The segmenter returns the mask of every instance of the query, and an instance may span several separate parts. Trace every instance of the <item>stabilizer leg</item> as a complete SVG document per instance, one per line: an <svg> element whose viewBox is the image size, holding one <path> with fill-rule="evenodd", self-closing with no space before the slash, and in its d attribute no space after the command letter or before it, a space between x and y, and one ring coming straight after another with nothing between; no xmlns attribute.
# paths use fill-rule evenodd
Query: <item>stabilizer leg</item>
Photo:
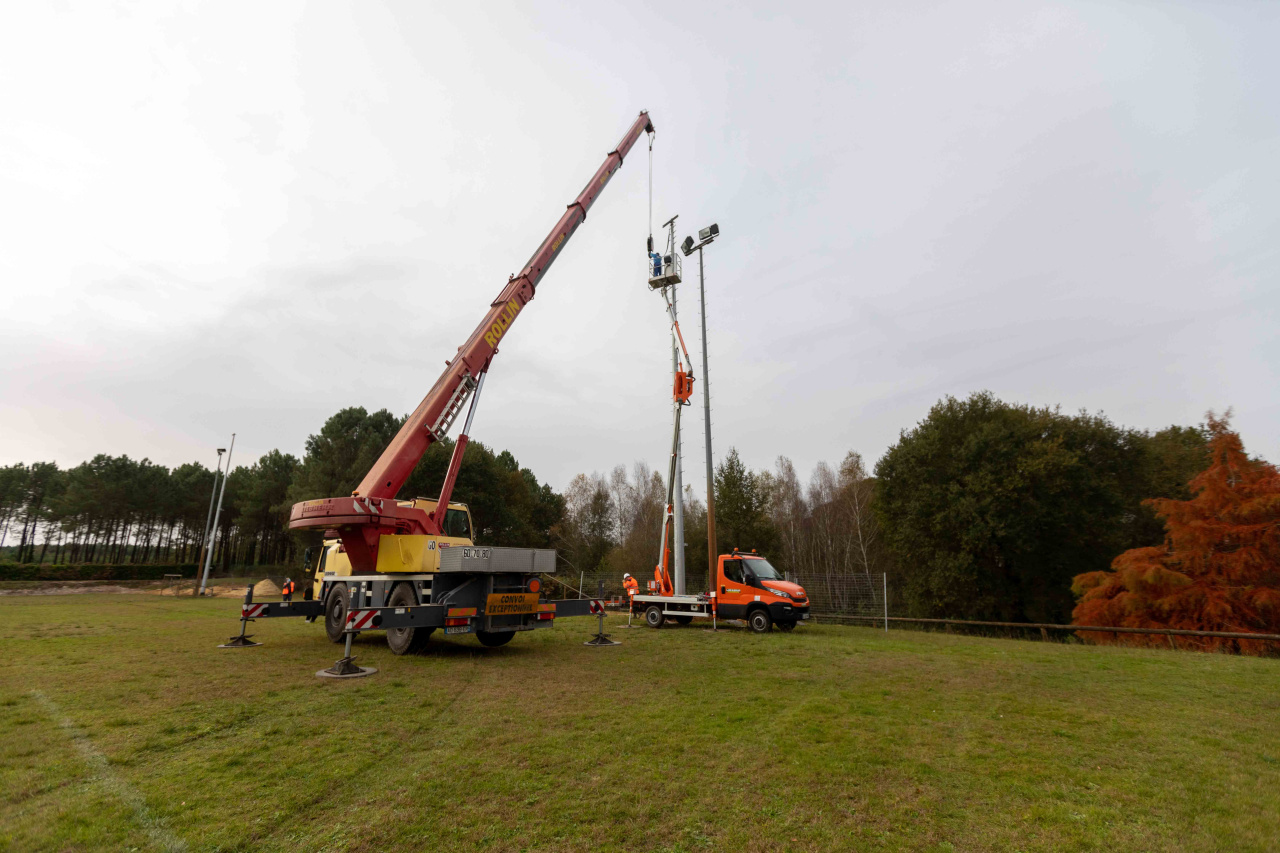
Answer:
<svg viewBox="0 0 1280 853"><path fill-rule="evenodd" d="M315 672L317 677L328 678L355 678L368 676L377 672L377 668L357 666L354 662L354 657L352 653L352 643L355 631L351 630L351 620L354 614L356 602L356 591L353 585L350 596L347 613L349 618L346 630L344 657L335 662L332 667Z"/></svg>
<svg viewBox="0 0 1280 853"><path fill-rule="evenodd" d="M598 600L601 605L598 615L598 630L596 635L591 639L585 642L584 645L601 647L606 646L613 646L620 645L620 642L610 639L610 635L604 633L603 629L604 615L603 600L604 596L603 581L600 580L598 590Z"/></svg>
<svg viewBox="0 0 1280 853"><path fill-rule="evenodd" d="M241 627L239 635L231 637L227 643L217 646L221 648L245 648L259 646L263 644L249 640L252 635L246 635L247 621L254 621L247 616L247 607L252 604L252 585L248 585L244 603L242 607Z"/></svg>

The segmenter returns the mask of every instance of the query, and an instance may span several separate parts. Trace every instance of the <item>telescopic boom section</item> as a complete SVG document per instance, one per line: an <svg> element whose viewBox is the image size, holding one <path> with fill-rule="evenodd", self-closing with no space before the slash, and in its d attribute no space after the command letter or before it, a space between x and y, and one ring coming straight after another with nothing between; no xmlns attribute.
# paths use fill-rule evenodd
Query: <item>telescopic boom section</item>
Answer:
<svg viewBox="0 0 1280 853"><path fill-rule="evenodd" d="M444 506L437 519L420 510L396 506L395 497L432 442L442 440L490 366L502 338L536 292L537 285L584 219L587 213L642 133L652 133L654 129L647 112L642 111L624 136L519 273L510 278L481 323L460 348L443 373L350 497L324 499L295 504L291 513L290 528L326 528L338 531L357 571L374 571L378 537L386 533L440 533ZM460 454L455 454L451 467L460 463Z"/></svg>

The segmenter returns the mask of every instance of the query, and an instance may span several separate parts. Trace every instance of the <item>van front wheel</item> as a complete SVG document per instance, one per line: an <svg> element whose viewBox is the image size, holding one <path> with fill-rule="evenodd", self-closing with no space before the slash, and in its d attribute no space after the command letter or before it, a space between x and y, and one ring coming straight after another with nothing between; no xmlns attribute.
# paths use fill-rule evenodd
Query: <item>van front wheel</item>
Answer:
<svg viewBox="0 0 1280 853"><path fill-rule="evenodd" d="M773 623L770 615L767 610L761 609L757 609L752 612L748 618L748 624L752 631L756 633L766 633L770 631Z"/></svg>

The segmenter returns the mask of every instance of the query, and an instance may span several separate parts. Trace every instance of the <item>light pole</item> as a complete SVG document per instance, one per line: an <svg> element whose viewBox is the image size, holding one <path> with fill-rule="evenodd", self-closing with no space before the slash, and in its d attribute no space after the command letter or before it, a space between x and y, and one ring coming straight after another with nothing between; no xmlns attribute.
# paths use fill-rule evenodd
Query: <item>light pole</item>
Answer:
<svg viewBox="0 0 1280 853"><path fill-rule="evenodd" d="M206 526L197 565L197 574L204 563L205 553L209 545L209 536L213 518L214 505L218 490L218 485L223 458L226 448L217 448L218 461L216 466L209 507L207 514Z"/></svg>
<svg viewBox="0 0 1280 853"><path fill-rule="evenodd" d="M227 481L229 474L231 458L234 449L235 433L233 433L228 453L226 470L223 476L212 526L210 533L211 537L216 537L217 525L219 519ZM210 547L206 548L204 571L197 595L203 596L206 588L214 549L211 542Z"/></svg>
<svg viewBox="0 0 1280 853"><path fill-rule="evenodd" d="M718 224L714 223L699 231L699 242L695 245L692 236L686 237L681 247L686 258L696 249L699 255L699 276L701 311L702 349L702 361L707 490L708 590L714 590L716 574L717 548L715 525L715 502L709 395L709 377L705 297L705 281L702 250L719 235Z"/></svg>

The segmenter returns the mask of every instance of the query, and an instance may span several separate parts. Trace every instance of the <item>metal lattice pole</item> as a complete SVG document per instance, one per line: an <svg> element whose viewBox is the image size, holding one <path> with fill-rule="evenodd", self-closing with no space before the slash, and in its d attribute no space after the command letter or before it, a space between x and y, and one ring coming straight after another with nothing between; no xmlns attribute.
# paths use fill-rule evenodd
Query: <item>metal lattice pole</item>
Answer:
<svg viewBox="0 0 1280 853"><path fill-rule="evenodd" d="M227 457L226 471L224 472L212 529L211 536L216 541L217 528L229 473L236 435L233 433ZM214 549L212 541L207 549L204 570L197 595L204 596L210 571Z"/></svg>

